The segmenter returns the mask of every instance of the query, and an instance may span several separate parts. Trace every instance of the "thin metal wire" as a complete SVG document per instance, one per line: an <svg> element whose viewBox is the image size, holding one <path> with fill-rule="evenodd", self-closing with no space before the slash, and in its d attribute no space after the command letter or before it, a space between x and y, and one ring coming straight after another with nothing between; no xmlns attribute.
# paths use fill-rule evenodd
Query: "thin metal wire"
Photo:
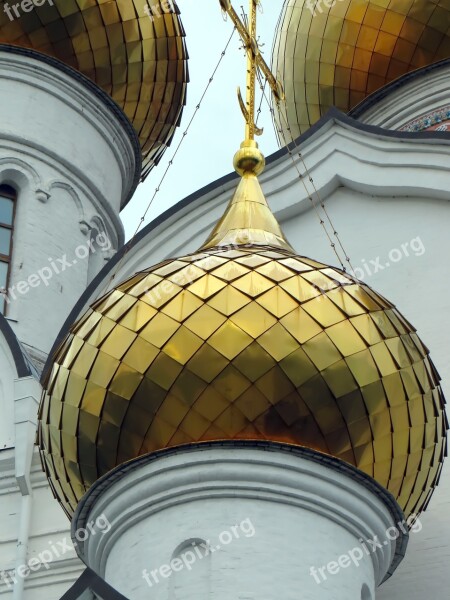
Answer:
<svg viewBox="0 0 450 600"><path fill-rule="evenodd" d="M287 123L285 115L280 110L280 113L286 124L291 138L291 143L295 146L298 155L301 160L309 180L320 203L320 205L327 219L335 237L344 255L346 261L352 270L353 272L353 269L350 258L344 247L342 242L336 229L328 213L324 202L321 198L319 191L317 190L313 179L305 163L304 158L300 149L292 135L292 131L288 123Z"/></svg>
<svg viewBox="0 0 450 600"><path fill-rule="evenodd" d="M267 84L267 80L265 80L264 83L264 87L263 89L262 87L263 93L261 96L261 98L259 106L256 114L256 118L255 125L258 125L258 121L262 111L262 106L264 99L264 91ZM261 81L260 84L261 86Z"/></svg>
<svg viewBox="0 0 450 600"><path fill-rule="evenodd" d="M292 144L303 165L306 174L320 203L320 207L323 211L325 216L340 247L344 255L344 258L350 267L351 271L354 272L350 257L346 251L335 227L326 209L325 203L321 198L320 194L316 187L313 179L306 164L302 153L298 145L292 135L291 129L282 110L278 110L285 123L287 131L289 131L291 140L288 144L283 129L276 126L277 131L282 138L283 143L291 157L301 180L313 205L315 204L305 185L304 176L300 173L291 149ZM330 236L325 228L325 224L319 215L320 220L325 229L332 248L333 247L345 272L346 268L343 264L342 260L335 247L336 245L331 241ZM274 110L263 90L263 94L267 102L275 124L276 124ZM260 87L262 89L260 80Z"/></svg>
<svg viewBox="0 0 450 600"><path fill-rule="evenodd" d="M282 136L282 141L291 158L293 165L296 170L309 199L328 240L344 272L348 271L343 260L332 238L332 235L336 237L343 252L345 258L353 272L351 261L341 243L336 230L333 225L316 188L313 179L308 170L303 157L298 146L294 140L288 143L282 129L277 129L278 133ZM317 197L332 230L333 234L330 234L324 220L320 214L317 203L308 189L304 177L299 168L296 160L292 151L292 145L294 145L296 152L301 160L308 178L314 189L314 193ZM265 87L262 83L260 74L258 74L258 79L263 98L265 99L276 124L274 110L265 92Z"/></svg>
<svg viewBox="0 0 450 600"><path fill-rule="evenodd" d="M194 120L202 105L204 99L226 54L235 32L237 28L233 27L231 34L210 77L191 118L163 174L142 216L134 233L125 245L123 255L114 268L112 273L108 280L107 284L99 291L93 301L104 295L115 278L127 254L131 248L134 239L140 230L151 207L164 182L182 145L189 131Z"/></svg>

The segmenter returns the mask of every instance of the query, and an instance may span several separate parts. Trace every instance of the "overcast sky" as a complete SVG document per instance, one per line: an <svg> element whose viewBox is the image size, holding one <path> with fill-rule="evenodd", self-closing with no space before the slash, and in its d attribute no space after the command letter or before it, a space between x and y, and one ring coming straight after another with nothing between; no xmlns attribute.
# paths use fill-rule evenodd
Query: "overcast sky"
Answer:
<svg viewBox="0 0 450 600"><path fill-rule="evenodd" d="M232 171L232 158L244 137L244 121L237 102L236 89L239 85L245 94L245 56L236 31L227 53L169 173L146 218L145 225L159 214L191 193ZM187 101L181 125L171 145L160 162L143 184L139 186L133 198L122 214L127 239L133 234L146 207L185 129L232 31L233 26L230 20L224 22L218 0L177 0L186 32L189 57L190 81ZM272 45L275 28L282 5L282 0L262 0L263 13L258 13L260 42L265 43L263 50L266 61L270 63ZM264 111L261 115L258 124L264 127L264 135L257 141L266 157L278 149L271 117L264 100ZM248 8L248 0L232 0L236 11L240 14L242 5Z"/></svg>

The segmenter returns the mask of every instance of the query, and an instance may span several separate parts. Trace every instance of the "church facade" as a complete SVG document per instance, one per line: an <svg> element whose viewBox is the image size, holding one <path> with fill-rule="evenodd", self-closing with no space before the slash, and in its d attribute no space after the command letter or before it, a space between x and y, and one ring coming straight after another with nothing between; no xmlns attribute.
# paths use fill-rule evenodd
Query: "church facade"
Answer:
<svg viewBox="0 0 450 600"><path fill-rule="evenodd" d="M175 68L164 71L165 94L154 94L161 120L149 126L152 116L120 99L120 67L108 64L96 82L79 38L74 46L79 63L60 55L60 46L36 45L39 35L12 39L9 21L0 22L0 96L3 108L0 129L0 437L0 596L17 600L127 599L195 597L270 597L277 593L294 598L301 585L306 598L388 600L398 597L420 600L431 593L443 598L448 588L450 474L436 452L434 464L439 485L424 510L399 509L393 489L387 493L375 472L370 475L311 444L288 444L269 428L262 437L232 435L193 439L187 451L185 438L155 450L158 460L132 456L98 467L91 489L79 504L82 488L54 486L55 474L43 469L37 443L64 447L65 469L75 482L83 461L69 439L75 423L54 403L43 420L42 394L51 389L55 360L72 328L99 299L151 265L167 265L177 257L195 256L233 198L241 174L229 174L171 207L126 245L119 213L169 142L183 107L187 66L181 26L176 8L161 2L166 30L159 30L159 18L140 36L147 51L166 44ZM326 243L316 212L323 202L351 260L351 275L390 300L416 328L442 379L442 390L448 397L450 374L448 279L450 158L449 106L450 57L436 53L373 89L358 92L344 110L300 99L285 75L286 109L274 117L282 148L267 159L259 183L286 239L301 257L308 256L327 265L337 264L333 248ZM126 44L132 19L149 18L136 1L132 15L117 1L117 10L102 14L109 45L120 24ZM278 33L273 68L290 52L284 23L293 24L292 3L286 2ZM387 426L381 408L371 415L371 432L395 430L394 409ZM411 433L425 416L411 410L407 418L399 407L395 418L408 420ZM220 249L237 261L242 243L227 240ZM51 428L36 438L38 421L61 421L61 432ZM82 435L94 446L100 435L87 420ZM66 507L78 504L71 526L53 495ZM193 267L179 284L187 290L197 279ZM170 354L175 362L192 340L188 338ZM158 308L167 289L152 295L148 305ZM162 90L161 69L155 72L154 90ZM186 374L186 396L198 393ZM112 393L126 399L126 382ZM294 131L295 140L285 147L286 132ZM199 333L211 317L204 316L195 331ZM75 398L79 382L68 379ZM277 232L269 246L284 243ZM157 371L168 377L170 364ZM213 554L215 537L222 549ZM111 407L110 425L118 417ZM201 365L220 360L212 355Z"/></svg>

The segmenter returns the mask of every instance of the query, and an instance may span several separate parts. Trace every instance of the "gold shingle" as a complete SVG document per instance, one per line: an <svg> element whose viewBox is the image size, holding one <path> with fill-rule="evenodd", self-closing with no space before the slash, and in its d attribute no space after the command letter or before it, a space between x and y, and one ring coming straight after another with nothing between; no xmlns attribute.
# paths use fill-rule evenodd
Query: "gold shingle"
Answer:
<svg viewBox="0 0 450 600"><path fill-rule="evenodd" d="M166 3L161 0L154 0L146 4L145 0L91 0L87 2L75 2L71 0L54 0L51 4L46 2L41 6L34 5L32 11L21 11L19 4L20 18L10 19L5 11L0 10L0 42L31 49L50 55L76 69L99 85L123 110L134 126L140 140L143 157L143 179L159 160L173 137L186 100L186 87L189 79L187 67L187 53L178 8L174 2L175 12L163 8ZM154 15L152 20L144 11L145 6L152 7Z"/></svg>
<svg viewBox="0 0 450 600"><path fill-rule="evenodd" d="M276 113L276 126L283 131L287 142L303 133L334 105L346 113L373 92L406 73L449 57L450 21L450 4L448 0L398 0L390 2L386 0L341 0L331 3L302 0L285 0L275 40L273 60L274 69L285 90L287 101Z"/></svg>

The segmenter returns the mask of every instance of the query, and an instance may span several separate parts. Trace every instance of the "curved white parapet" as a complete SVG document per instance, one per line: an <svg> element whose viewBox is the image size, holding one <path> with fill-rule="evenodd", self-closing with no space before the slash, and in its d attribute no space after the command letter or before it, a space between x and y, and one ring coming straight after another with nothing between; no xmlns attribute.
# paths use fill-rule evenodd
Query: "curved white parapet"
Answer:
<svg viewBox="0 0 450 600"><path fill-rule="evenodd" d="M391 574L404 554L408 535L401 511L391 496L372 480L353 467L316 452L281 444L249 442L218 442L169 450L132 461L99 481L84 498L73 521L73 538L77 543L80 557L112 586L130 600L171 600L177 598L192 600L199 598L260 600L374 600L376 587ZM97 524L85 541L76 532L86 529L86 523Z"/></svg>

